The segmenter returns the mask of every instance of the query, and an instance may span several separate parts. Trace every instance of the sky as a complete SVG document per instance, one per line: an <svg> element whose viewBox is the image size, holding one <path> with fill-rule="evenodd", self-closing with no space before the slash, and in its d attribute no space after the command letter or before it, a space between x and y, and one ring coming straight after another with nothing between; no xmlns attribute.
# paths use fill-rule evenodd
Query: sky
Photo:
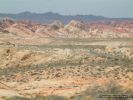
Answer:
<svg viewBox="0 0 133 100"><path fill-rule="evenodd" d="M0 13L18 13L26 11L34 12L39 13L52 12L61 14L66 15L75 15L79 14L84 15L90 15L90 14L94 15L98 15L108 17L124 17L133 18L133 0L0 0Z"/></svg>

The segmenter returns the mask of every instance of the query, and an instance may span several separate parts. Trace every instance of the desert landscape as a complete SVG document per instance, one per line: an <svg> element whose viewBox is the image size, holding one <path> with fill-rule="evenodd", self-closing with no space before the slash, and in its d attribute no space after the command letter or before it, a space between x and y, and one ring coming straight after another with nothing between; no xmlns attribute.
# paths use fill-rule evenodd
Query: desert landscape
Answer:
<svg viewBox="0 0 133 100"><path fill-rule="evenodd" d="M72 20L68 23L64 24L60 21L55 21L49 24L43 24L25 20L14 20L10 18L5 18L0 21L0 100L132 100L133 92L133 21L126 20L118 21L120 20L100 21L84 22L76 20ZM120 97L110 98L106 98L106 96L120 96ZM127 98L121 97L125 95Z"/></svg>

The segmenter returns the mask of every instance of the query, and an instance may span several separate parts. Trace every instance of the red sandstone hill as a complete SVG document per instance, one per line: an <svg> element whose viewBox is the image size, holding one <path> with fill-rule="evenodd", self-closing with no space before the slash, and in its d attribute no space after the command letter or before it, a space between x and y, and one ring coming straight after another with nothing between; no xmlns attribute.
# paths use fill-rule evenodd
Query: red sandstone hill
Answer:
<svg viewBox="0 0 133 100"><path fill-rule="evenodd" d="M12 19L6 18L0 22L0 30L1 32L5 32L5 31L13 34L22 35L39 35L47 37L56 37L73 38L133 38L133 21L97 21L85 23L83 22L73 20L71 21L66 25L65 25L60 22L54 22L51 24L45 24L47 25L42 24L34 23L30 21L24 21L26 20L20 21L13 21Z"/></svg>

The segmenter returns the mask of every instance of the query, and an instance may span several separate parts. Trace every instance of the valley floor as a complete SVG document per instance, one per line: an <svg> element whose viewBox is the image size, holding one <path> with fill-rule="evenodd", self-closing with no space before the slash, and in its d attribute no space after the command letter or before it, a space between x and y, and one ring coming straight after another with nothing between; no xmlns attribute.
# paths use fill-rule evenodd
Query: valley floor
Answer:
<svg viewBox="0 0 133 100"><path fill-rule="evenodd" d="M129 38L121 39L77 39L49 38L45 38L36 36L32 37L28 37L28 38L10 35L6 36L6 34L0 34L0 94L0 99L5 100L20 100L13 97L24 98L21 100L27 100L31 98L35 98L39 96L44 99L34 99L37 100L103 100L103 98L96 98L101 94L125 94L132 95L133 91L133 85L132 87L133 81L133 39L127 39ZM55 99L59 97L61 99ZM109 100L105 98L104 100ZM53 99L46 99L51 98Z"/></svg>

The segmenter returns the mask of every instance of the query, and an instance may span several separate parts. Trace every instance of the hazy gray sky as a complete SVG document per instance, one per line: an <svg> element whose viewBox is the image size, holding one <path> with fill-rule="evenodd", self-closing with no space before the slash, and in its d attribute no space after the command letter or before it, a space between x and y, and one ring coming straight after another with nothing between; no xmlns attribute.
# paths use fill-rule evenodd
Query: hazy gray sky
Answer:
<svg viewBox="0 0 133 100"><path fill-rule="evenodd" d="M0 13L17 13L25 11L38 12L38 13L49 12L56 12L62 14L68 15L82 14L89 14L100 15L110 17L132 17L133 19L133 0L0 0Z"/></svg>

